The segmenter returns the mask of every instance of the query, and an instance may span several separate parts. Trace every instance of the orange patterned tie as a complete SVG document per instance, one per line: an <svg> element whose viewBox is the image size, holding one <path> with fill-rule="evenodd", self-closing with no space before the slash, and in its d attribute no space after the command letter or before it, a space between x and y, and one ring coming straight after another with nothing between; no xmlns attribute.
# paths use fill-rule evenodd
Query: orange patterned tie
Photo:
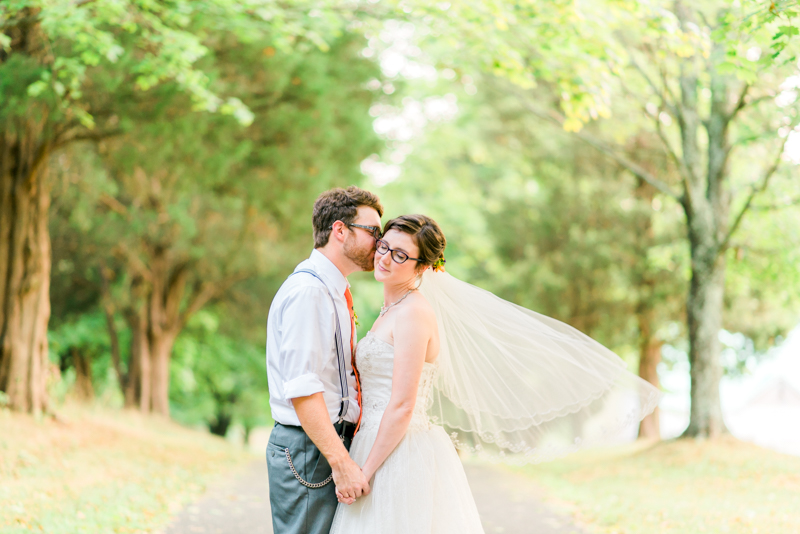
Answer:
<svg viewBox="0 0 800 534"><path fill-rule="evenodd" d="M356 367L356 362L354 348L354 341L356 328L355 325L355 316L352 295L348 286L345 292L345 297L348 308L350 318L351 330L350 344L351 354L351 363L354 373L356 381L357 398L357 402L360 408L361 407L362 401L362 394L359 374ZM360 426L361 420L361 412L360 410L355 432L357 432Z"/></svg>

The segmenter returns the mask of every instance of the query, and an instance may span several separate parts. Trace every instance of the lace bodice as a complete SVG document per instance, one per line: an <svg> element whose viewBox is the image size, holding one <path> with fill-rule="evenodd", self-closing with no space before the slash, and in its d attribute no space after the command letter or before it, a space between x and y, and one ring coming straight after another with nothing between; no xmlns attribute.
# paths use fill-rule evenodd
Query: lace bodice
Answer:
<svg viewBox="0 0 800 534"><path fill-rule="evenodd" d="M368 332L366 337L359 341L356 352L356 361L362 388L362 414L361 430L377 430L385 410L388 405L391 394L394 359L394 347L376 336L372 332ZM408 430L426 430L430 428L430 422L427 414L427 410L431 401L430 394L438 366L434 363L424 363L418 389L414 412Z"/></svg>

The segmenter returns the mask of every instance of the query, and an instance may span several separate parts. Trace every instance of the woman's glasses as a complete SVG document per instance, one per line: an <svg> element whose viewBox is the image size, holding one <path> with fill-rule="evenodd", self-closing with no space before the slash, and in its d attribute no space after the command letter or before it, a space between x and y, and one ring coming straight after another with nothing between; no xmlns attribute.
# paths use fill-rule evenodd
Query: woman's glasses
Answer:
<svg viewBox="0 0 800 534"><path fill-rule="evenodd" d="M399 250L390 248L387 242L381 239L377 239L376 246L376 252L384 256L387 252L391 252L391 256L392 260L399 264L401 264L410 259L417 261L423 261L422 259L410 257L406 252Z"/></svg>

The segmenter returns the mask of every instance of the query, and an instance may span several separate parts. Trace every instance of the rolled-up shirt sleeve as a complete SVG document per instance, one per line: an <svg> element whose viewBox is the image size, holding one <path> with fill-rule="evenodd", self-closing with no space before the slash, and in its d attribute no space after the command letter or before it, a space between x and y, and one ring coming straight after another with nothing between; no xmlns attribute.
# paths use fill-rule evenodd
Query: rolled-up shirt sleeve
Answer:
<svg viewBox="0 0 800 534"><path fill-rule="evenodd" d="M280 319L281 340L279 348L279 358L282 363L284 399L289 399L308 396L326 390L321 377L330 360L331 346L334 341L335 319L335 310L328 294L324 288L312 286L298 287L285 301Z"/></svg>

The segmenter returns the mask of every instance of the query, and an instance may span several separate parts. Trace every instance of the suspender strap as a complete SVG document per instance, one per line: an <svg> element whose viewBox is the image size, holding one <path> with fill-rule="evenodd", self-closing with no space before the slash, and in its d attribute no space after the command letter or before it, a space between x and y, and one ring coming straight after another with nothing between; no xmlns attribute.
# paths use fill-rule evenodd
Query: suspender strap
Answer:
<svg viewBox="0 0 800 534"><path fill-rule="evenodd" d="M342 422L348 410L349 404L349 387L347 383L346 366L346 361L339 318L334 298L327 286L317 273L309 269L304 269L293 272L291 276L300 273L306 273L313 276L322 282L330 298L334 309L335 327L335 340L338 364L341 393L341 402L339 414L338 413L339 422Z"/></svg>

